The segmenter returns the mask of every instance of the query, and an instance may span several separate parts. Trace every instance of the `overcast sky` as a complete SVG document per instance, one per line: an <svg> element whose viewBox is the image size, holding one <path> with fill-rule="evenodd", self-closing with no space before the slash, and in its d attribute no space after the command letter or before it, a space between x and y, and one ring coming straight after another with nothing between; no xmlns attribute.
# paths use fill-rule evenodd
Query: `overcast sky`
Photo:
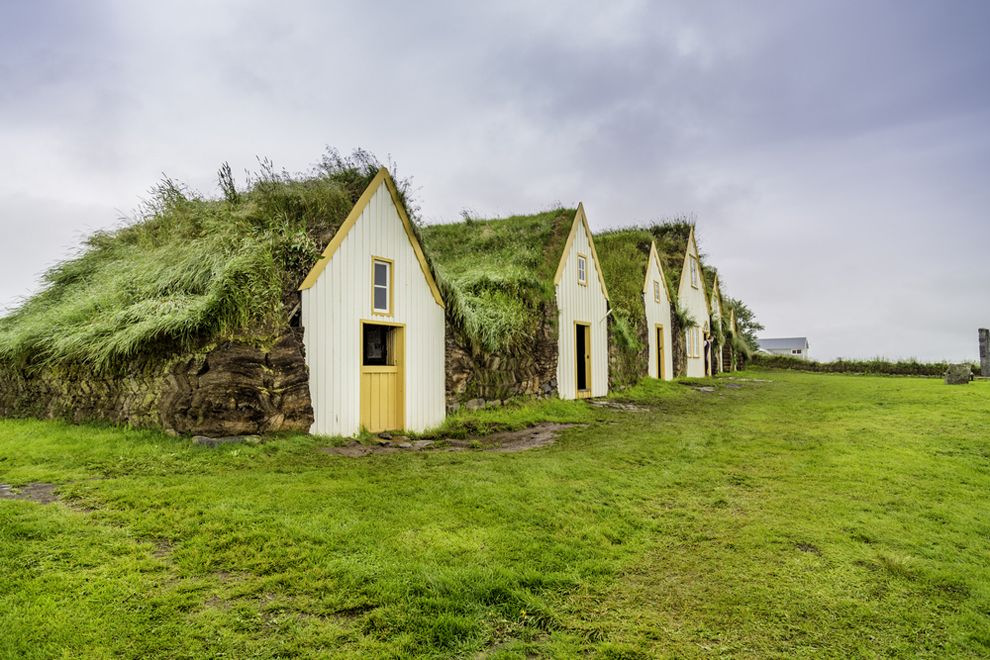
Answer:
<svg viewBox="0 0 990 660"><path fill-rule="evenodd" d="M374 2L56 2L40 0L0 4L0 309L37 290L40 273L73 251L83 235L119 223L163 173L213 195L217 165L226 160L240 173L265 155L291 171L305 170L329 144L345 151L361 146L398 163L401 174L413 176L426 222L454 221L462 209L489 216L584 202L595 231L689 212L697 217L701 249L721 271L727 293L745 300L767 327L765 336L808 335L814 357L977 358L977 328L990 323L990 1L680 2L539 2Z"/></svg>

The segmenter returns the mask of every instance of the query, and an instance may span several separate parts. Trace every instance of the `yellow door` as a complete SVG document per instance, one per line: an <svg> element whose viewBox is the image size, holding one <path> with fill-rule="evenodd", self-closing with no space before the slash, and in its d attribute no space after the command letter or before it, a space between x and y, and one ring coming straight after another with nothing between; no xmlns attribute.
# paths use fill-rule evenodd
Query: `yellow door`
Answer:
<svg viewBox="0 0 990 660"><path fill-rule="evenodd" d="M400 325L361 322L362 351L360 383L361 427L372 433L404 429L404 328Z"/></svg>

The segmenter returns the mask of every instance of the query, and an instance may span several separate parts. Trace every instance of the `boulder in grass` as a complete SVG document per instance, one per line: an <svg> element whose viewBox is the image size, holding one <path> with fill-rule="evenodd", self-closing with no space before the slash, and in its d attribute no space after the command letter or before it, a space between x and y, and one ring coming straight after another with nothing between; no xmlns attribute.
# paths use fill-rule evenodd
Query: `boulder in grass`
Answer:
<svg viewBox="0 0 990 660"><path fill-rule="evenodd" d="M967 364L954 364L949 366L945 374L945 380L946 384L967 384L973 379L971 365Z"/></svg>

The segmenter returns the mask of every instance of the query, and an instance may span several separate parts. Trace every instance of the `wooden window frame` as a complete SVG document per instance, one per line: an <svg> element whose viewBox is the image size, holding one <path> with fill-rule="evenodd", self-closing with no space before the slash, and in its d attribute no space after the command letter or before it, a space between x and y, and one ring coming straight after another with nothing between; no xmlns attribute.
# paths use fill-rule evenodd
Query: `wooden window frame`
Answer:
<svg viewBox="0 0 990 660"><path fill-rule="evenodd" d="M392 317L394 314L394 260L373 255L371 262L371 312L373 316L379 316ZM376 287L375 272L375 267L376 263L385 263L388 267L387 302L387 310L382 310L375 307L375 291Z"/></svg>
<svg viewBox="0 0 990 660"><path fill-rule="evenodd" d="M588 286L589 275L588 274L588 258L586 254L578 253L577 258L577 276L578 284L582 286ZM584 261L583 280L582 277L582 271L581 266L582 260Z"/></svg>
<svg viewBox="0 0 990 660"><path fill-rule="evenodd" d="M660 282L656 280L653 280L654 298L655 302L658 303L662 302L662 298L661 291Z"/></svg>

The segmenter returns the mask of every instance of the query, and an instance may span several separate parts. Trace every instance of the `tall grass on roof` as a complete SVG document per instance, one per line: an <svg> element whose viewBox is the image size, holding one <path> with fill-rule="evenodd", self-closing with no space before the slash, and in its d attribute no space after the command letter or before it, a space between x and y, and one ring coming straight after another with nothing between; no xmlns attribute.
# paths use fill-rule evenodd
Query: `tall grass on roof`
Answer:
<svg viewBox="0 0 990 660"><path fill-rule="evenodd" d="M524 348L527 341L535 337L549 305L554 302L554 275L576 211L572 209L555 208L542 213L484 220L467 217L463 222L429 226L422 229L425 248L432 261L447 307L448 318L472 343L476 349L492 352Z"/></svg>
<svg viewBox="0 0 990 660"><path fill-rule="evenodd" d="M136 360L152 360L197 349L207 343L246 334L258 335L287 324L287 313L293 303L293 293L381 165L368 152L358 151L347 157L330 149L308 173L292 175L263 160L259 171L249 175L247 189L237 192L228 165L220 169L221 198L206 198L167 179L157 186L129 224L116 230L96 233L84 243L81 254L54 267L44 277L42 290L0 321L0 359L27 368L80 365L99 372L121 368ZM405 193L407 181L399 183Z"/></svg>

